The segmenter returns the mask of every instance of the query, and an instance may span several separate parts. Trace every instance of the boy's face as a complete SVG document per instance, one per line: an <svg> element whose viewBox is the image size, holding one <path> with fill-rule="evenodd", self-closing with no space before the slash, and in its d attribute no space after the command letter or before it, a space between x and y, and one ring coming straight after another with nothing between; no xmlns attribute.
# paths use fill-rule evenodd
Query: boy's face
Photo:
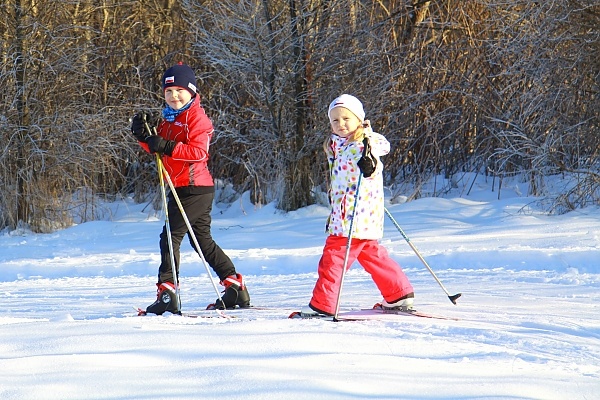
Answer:
<svg viewBox="0 0 600 400"><path fill-rule="evenodd" d="M361 125L360 119L353 113L349 110L343 107L336 107L331 110L330 115L330 122L333 133L341 137L346 138L355 132L357 128Z"/></svg>
<svg viewBox="0 0 600 400"><path fill-rule="evenodd" d="M176 86L172 86L166 88L164 92L166 102L169 106L175 110L178 110L187 104L191 99L192 95L189 91L182 87Z"/></svg>

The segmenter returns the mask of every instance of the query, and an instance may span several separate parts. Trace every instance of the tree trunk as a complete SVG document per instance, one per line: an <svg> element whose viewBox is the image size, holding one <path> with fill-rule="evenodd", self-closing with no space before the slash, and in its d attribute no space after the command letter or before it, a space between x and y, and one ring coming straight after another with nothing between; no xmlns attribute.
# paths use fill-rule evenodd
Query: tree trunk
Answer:
<svg viewBox="0 0 600 400"><path fill-rule="evenodd" d="M17 153L15 162L16 166L16 173L15 177L16 181L16 221L22 221L27 222L29 219L29 204L27 196L27 181L25 178L26 171L27 147L27 132L29 124L29 116L27 111L26 96L25 91L26 85L26 81L24 61L24 52L25 32L23 26L23 7L22 0L15 0L14 6L15 46L15 73L16 79L15 83L17 118L17 131L18 142Z"/></svg>
<svg viewBox="0 0 600 400"><path fill-rule="evenodd" d="M291 159L288 165L283 196L283 210L294 210L312 204L310 181L310 167L308 157L303 150L305 141L307 113L307 96L306 73L307 59L303 41L303 33L305 24L303 14L303 0L289 0L292 41L294 59L298 61L294 65L294 103L295 131L292 141L292 147L288 153ZM298 4L301 10L298 11Z"/></svg>

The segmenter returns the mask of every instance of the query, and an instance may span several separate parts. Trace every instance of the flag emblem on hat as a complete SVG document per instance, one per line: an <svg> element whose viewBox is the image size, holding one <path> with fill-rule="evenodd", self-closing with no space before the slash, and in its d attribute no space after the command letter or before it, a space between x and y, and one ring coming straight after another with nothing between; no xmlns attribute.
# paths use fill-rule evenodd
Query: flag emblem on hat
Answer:
<svg viewBox="0 0 600 400"><path fill-rule="evenodd" d="M175 82L175 78L174 76L170 76L165 78L165 84L170 84Z"/></svg>

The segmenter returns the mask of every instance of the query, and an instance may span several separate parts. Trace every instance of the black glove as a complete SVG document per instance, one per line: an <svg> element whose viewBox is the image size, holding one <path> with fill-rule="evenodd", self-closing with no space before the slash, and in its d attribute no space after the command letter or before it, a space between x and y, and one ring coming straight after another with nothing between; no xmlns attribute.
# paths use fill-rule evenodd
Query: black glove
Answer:
<svg viewBox="0 0 600 400"><path fill-rule="evenodd" d="M146 138L146 142L149 148L152 153L157 153L166 155L171 156L176 144L176 142L172 140L167 140L157 135L153 135Z"/></svg>
<svg viewBox="0 0 600 400"><path fill-rule="evenodd" d="M145 115L142 113L137 113L132 119L131 131L133 135L138 141L142 142L146 142L146 137L150 134L146 131L144 119Z"/></svg>
<svg viewBox="0 0 600 400"><path fill-rule="evenodd" d="M148 136L153 134L153 129L157 126L160 121L160 114L156 112L143 111L136 114L132 119L131 131L136 139L141 142L146 142ZM148 131L147 127L152 131Z"/></svg>
<svg viewBox="0 0 600 400"><path fill-rule="evenodd" d="M376 160L371 153L371 148L368 139L365 137L363 140L364 147L362 156L357 163L358 166L362 173L365 178L369 178L375 171L377 165Z"/></svg>

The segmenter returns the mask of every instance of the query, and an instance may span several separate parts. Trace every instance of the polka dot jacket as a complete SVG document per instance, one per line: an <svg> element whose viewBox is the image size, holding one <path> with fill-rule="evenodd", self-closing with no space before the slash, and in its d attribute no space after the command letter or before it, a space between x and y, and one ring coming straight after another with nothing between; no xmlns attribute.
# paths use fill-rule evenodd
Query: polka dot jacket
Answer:
<svg viewBox="0 0 600 400"><path fill-rule="evenodd" d="M363 177L359 188L357 188L360 172L357 164L361 157L364 146L362 142L352 141L332 133L330 146L326 149L330 175L329 199L331 207L331 211L327 224L326 231L331 235L348 237L352 218L355 220L353 227L353 238L364 239L378 239L383 238L384 209L383 167L380 157L389 153L390 145L385 137L367 128L364 135L369 139L372 154L377 161L376 171L368 178ZM354 208L357 192L359 196L356 211Z"/></svg>

